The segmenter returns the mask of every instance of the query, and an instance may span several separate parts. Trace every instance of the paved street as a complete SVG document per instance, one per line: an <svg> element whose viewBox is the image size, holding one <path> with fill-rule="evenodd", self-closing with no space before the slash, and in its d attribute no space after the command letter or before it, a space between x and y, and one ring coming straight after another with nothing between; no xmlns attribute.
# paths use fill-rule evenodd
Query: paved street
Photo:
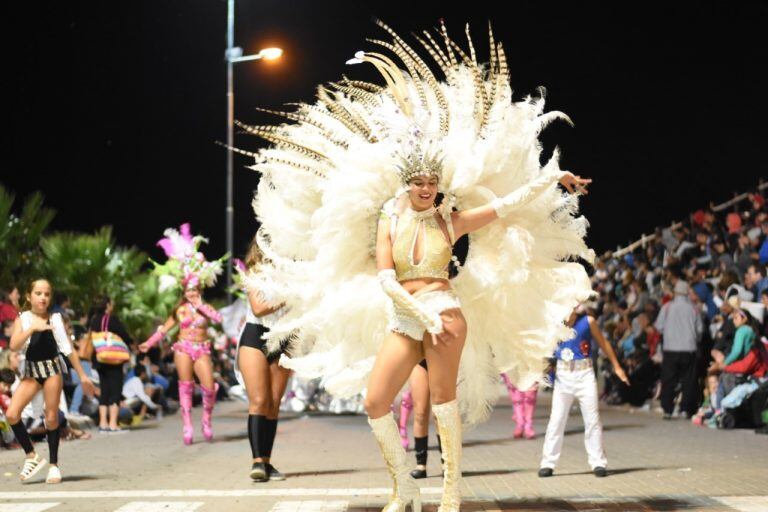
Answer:
<svg viewBox="0 0 768 512"><path fill-rule="evenodd" d="M57 486L45 485L44 476L25 486L18 482L21 451L0 451L0 512L65 511L240 511L379 511L386 501L388 479L375 443L362 416L290 417L280 422L273 463L289 476L288 481L257 484L248 480L249 450L245 433L246 408L243 403L229 402L217 405L215 424L217 438L211 445L198 440L189 448L181 444L179 415L169 416L160 424L150 420L126 436L95 436L89 441L63 442L60 457L65 482ZM541 479L536 476L550 396L545 395L537 410L536 425L539 436L532 441L512 440L509 404L502 398L490 421L464 435L464 511L551 510L578 511L632 511L679 510L767 512L768 436L755 435L752 431L719 431L693 427L684 420L665 422L654 414L616 409L603 410L610 476L599 480L589 472L581 434L581 418L576 409L572 413L560 466L553 478ZM429 477L421 482L427 512L435 511L440 489L438 452L430 451ZM39 451L47 456L46 443L39 443ZM200 408L193 412L199 421Z"/></svg>

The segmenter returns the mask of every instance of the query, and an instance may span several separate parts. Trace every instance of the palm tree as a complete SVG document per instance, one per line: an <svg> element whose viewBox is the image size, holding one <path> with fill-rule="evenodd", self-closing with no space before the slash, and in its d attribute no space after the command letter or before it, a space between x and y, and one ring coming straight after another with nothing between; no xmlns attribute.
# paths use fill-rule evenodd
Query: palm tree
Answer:
<svg viewBox="0 0 768 512"><path fill-rule="evenodd" d="M134 290L134 283L147 261L147 256L136 248L123 248L117 247L113 238L111 227L103 227L93 234L86 234L67 232L59 232L44 237L41 241L43 256L40 265L41 272L52 281L55 290L67 293L72 307L79 315L87 312L94 298L101 294L108 294L118 306Z"/></svg>
<svg viewBox="0 0 768 512"><path fill-rule="evenodd" d="M36 276L37 268L41 255L40 239L43 234L55 216L55 211L42 205L44 200L42 194L36 192L26 198L19 214L13 212L13 207L15 200L15 195L0 184L0 289L10 289L18 286L21 290L28 282Z"/></svg>
<svg viewBox="0 0 768 512"><path fill-rule="evenodd" d="M125 248L117 246L110 227L103 227L93 234L70 233L62 232L46 236L41 243L43 255L41 266L45 276L49 277L56 290L67 294L77 315L86 314L95 297L102 294L108 295L115 305L115 312L121 319L130 333L138 339L150 335L159 321L169 315L179 295L172 290L161 294L157 277L151 274L149 260L146 254L135 248Z"/></svg>
<svg viewBox="0 0 768 512"><path fill-rule="evenodd" d="M120 317L137 339L144 339L151 335L159 324L163 322L172 311L179 298L179 294L174 290L168 290L160 293L159 279L153 274L147 272L139 275L135 281L132 292L126 296L124 302L118 305L120 309Z"/></svg>

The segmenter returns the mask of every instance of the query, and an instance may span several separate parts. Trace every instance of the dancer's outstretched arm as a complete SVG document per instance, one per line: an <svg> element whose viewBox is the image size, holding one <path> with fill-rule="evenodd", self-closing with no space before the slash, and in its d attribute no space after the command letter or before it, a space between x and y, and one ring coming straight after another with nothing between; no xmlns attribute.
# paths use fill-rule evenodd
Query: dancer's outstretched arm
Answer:
<svg viewBox="0 0 768 512"><path fill-rule="evenodd" d="M163 325L159 327L156 331L148 340L143 343L139 345L140 352L145 353L151 348L159 343L176 323L174 316L170 316Z"/></svg>
<svg viewBox="0 0 768 512"><path fill-rule="evenodd" d="M210 320L215 323L221 323L223 320L223 316L214 308L210 305L206 303L202 303L197 307L197 311L204 315Z"/></svg>
<svg viewBox="0 0 768 512"><path fill-rule="evenodd" d="M619 362L611 345L603 335L597 322L590 316L588 320L590 331L593 337L597 342L601 349L606 355L612 364L614 372L619 379L627 385L630 385L630 382Z"/></svg>
<svg viewBox="0 0 768 512"><path fill-rule="evenodd" d="M582 178L566 171L560 171L543 176L505 196L494 200L486 205L459 212L452 213L452 221L456 240L464 235L482 228L494 220L505 216L517 209L529 203L538 197L552 185L557 182L564 186L569 193L580 192L587 195L586 188L593 180Z"/></svg>

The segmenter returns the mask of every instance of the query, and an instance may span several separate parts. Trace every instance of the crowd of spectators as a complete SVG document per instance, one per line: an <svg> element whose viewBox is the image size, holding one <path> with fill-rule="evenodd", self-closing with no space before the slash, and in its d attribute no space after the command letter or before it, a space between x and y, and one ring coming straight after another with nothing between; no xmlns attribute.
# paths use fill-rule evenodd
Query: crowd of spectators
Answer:
<svg viewBox="0 0 768 512"><path fill-rule="evenodd" d="M603 397L608 403L650 408L658 399L664 419L679 417L690 418L695 424L728 429L738 425L758 427L768 422L768 356L766 350L768 342L768 273L768 210L764 196L756 190L746 200L720 212L709 209L696 211L687 221L659 230L633 250L607 254L597 260L592 279L597 298L591 307L601 327L611 341L630 377L631 385L626 386L605 372L606 378Z"/></svg>

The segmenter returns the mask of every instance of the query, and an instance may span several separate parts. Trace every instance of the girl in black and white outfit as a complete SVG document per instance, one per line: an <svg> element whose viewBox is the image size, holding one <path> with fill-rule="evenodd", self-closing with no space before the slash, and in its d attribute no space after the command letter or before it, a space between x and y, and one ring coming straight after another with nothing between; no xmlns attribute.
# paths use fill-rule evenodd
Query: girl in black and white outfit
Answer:
<svg viewBox="0 0 768 512"><path fill-rule="evenodd" d="M6 416L17 440L26 453L26 459L20 475L22 481L30 480L46 463L35 451L27 431L21 420L21 412L39 391L43 390L46 429L49 451L50 463L46 483L61 483L62 477L58 465L59 430L58 411L63 382L62 375L68 369L61 355L66 356L79 376L85 393L90 396L94 390L92 382L83 370L76 352L72 349L61 314L49 314L52 294L51 284L45 279L37 279L31 283L27 291L26 300L29 309L21 313L14 323L10 346L11 350L21 351L24 356L22 380L12 397Z"/></svg>
<svg viewBox="0 0 768 512"><path fill-rule="evenodd" d="M260 274L261 253L254 239L251 245L245 262L247 269L243 276L244 286L248 296L249 306L244 327L238 344L236 372L240 381L246 389L249 403L248 434L253 457L250 476L254 481L263 482L270 480L284 480L285 476L271 464L271 455L277 428L279 407L291 371L278 365L279 356L286 350L288 340L284 340L277 351L268 350L266 341L261 337L269 331L269 326L283 314L283 308L275 286Z"/></svg>

